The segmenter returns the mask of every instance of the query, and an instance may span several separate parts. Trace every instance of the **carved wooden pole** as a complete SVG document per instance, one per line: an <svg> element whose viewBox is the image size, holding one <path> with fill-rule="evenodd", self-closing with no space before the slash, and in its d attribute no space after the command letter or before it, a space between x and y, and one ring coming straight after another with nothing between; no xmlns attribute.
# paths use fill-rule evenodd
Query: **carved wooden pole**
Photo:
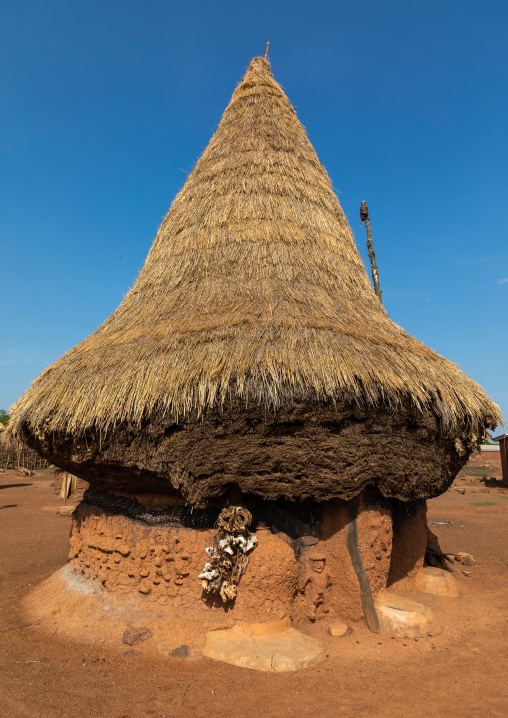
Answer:
<svg viewBox="0 0 508 718"><path fill-rule="evenodd" d="M375 292L381 303L382 303L382 293L380 289L379 274L378 267L376 261L373 245L373 240L369 216L368 207L365 201L362 200L360 210L360 220L365 222L367 233L367 245L369 257L371 264L373 281Z"/></svg>
<svg viewBox="0 0 508 718"><path fill-rule="evenodd" d="M380 628L369 579L363 564L358 543L357 521L359 501L358 496L354 499L346 503L346 516L347 520L346 529L346 543L353 567L359 582L361 601L363 612L369 629L374 633L379 633Z"/></svg>

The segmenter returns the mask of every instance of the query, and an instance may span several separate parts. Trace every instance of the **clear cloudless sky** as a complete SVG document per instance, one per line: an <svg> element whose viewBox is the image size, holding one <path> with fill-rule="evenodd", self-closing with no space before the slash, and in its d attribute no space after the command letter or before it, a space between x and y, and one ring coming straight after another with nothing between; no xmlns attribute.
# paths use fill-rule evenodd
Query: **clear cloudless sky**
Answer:
<svg viewBox="0 0 508 718"><path fill-rule="evenodd" d="M116 308L141 267L163 216L208 142L251 57L263 54L268 40L274 76L285 89L332 180L366 265L365 230L358 220L361 199L369 205L385 306L391 318L420 340L453 361L483 386L508 417L508 249L507 245L508 149L508 0L333 0L182 1L160 0L3 0L0 12L1 115L0 238L0 407L8 408L44 368L98 327Z"/></svg>

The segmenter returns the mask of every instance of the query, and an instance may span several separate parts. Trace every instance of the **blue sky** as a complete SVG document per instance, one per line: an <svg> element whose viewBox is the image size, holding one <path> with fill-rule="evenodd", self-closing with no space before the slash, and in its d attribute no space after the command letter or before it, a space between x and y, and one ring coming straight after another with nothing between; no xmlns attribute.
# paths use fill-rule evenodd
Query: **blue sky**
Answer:
<svg viewBox="0 0 508 718"><path fill-rule="evenodd" d="M508 51L508 4L506 0L350 1L225 1L182 3L154 0L85 0L79 4L61 0L4 0L0 14L1 105L0 136L0 229L1 235L0 408L14 403L40 371L94 330L116 308L136 277L162 219L185 178L207 144L250 58L263 53L268 40L273 73L290 98L333 182L366 263L365 233L357 212L362 199L369 204L384 301L390 317L417 338L456 363L484 387L508 417L507 345L508 257L506 199L508 195Z"/></svg>

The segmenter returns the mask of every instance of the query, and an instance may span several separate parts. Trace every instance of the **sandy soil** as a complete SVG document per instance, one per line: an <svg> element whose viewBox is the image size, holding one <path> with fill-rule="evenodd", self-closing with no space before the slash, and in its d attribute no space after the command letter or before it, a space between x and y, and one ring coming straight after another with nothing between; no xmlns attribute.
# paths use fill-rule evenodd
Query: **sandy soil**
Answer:
<svg viewBox="0 0 508 718"><path fill-rule="evenodd" d="M504 716L508 714L507 662L508 545L507 541L508 489L487 486L463 472L456 485L442 496L429 502L429 521L445 552L467 551L478 559L474 567L456 566L455 574L461 595L455 599L415 593L410 597L429 605L437 614L444 628L440 636L420 640L398 639L370 634L364 625L355 623L352 635L341 638L322 637L329 658L319 665L296 673L274 674L260 673L203 659L176 658L158 659L143 654L142 643L135 647L139 652L131 657L123 644L116 651L59 641L58 635L48 637L26 619L20 606L21 599L35 585L66 563L71 518L54 514L60 502L51 487L52 473L43 471L28 479L11 471L0 475L0 606L0 714L6 718L25 716L47 718L79 718L83 716L117 718L192 716L218 717L261 715L266 717L349 716L431 717L436 716ZM451 525L432 524L452 521ZM472 505L487 502L495 505Z"/></svg>

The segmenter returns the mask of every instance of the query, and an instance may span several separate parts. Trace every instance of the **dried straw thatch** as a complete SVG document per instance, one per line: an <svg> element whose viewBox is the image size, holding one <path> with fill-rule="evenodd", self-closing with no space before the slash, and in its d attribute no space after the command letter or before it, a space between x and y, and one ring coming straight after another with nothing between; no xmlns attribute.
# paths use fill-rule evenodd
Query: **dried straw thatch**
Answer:
<svg viewBox="0 0 508 718"><path fill-rule="evenodd" d="M478 432L499 421L499 412L480 387L454 365L423 345L391 321L373 291L355 245L352 233L329 179L291 105L263 58L255 58L235 91L215 134L166 215L140 274L118 309L90 336L45 370L12 409L11 432L25 435L85 437L91 431L107 437L119 425L146 426L157 415L181 421L236 402L273 411L293 401L348 403L365 408L388 407L392 414L408 404L438 417L440 430Z"/></svg>

